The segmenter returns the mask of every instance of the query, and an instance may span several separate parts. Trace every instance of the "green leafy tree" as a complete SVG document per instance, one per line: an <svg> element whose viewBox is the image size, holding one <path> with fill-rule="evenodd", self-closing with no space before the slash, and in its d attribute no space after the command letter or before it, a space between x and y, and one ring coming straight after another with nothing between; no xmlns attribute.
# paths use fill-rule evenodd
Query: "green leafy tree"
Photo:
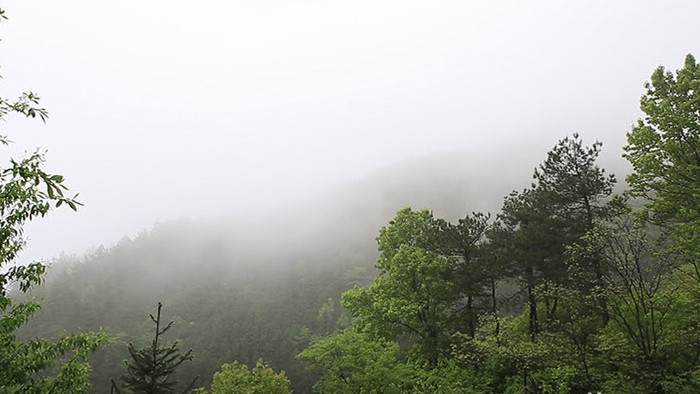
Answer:
<svg viewBox="0 0 700 394"><path fill-rule="evenodd" d="M640 283L635 292L628 292L626 299L646 314L637 319L636 312L627 307L619 312L620 319L639 321L639 328L622 330L619 336L626 339L635 338L632 355L641 354L640 363L633 363L637 370L627 373L627 382L634 382L640 368L649 372L643 375L646 386L669 391L670 377L674 377L681 386L697 387L698 359L700 355L700 343L697 339L697 313L694 306L700 298L697 287L700 282L700 67L693 56L688 53L683 67L674 73L661 66L654 71L649 82L645 83L646 93L641 97L640 106L645 115L627 135L624 157L633 165L633 171L627 178L630 195L646 199L641 217L669 232L671 243L661 254L676 253L676 258L670 268L676 270L671 283L677 284L681 291L672 297L667 295L674 285L656 283L653 279L661 277L668 282L669 275L646 275L643 281L632 273L633 283ZM670 345L675 341L681 341L682 346ZM695 283L691 285L686 279L692 279ZM692 367L684 366L686 359ZM687 326L689 319L695 322ZM653 322L654 329L648 329Z"/></svg>
<svg viewBox="0 0 700 394"><path fill-rule="evenodd" d="M456 267L456 259L436 253L438 245L436 234L439 228L437 222L427 210L419 212L406 208L400 211L387 227L382 228L378 239L380 254L376 267L380 270L380 276L367 288L356 287L342 295L342 302L352 316L360 319L355 323L379 336L392 340L407 340L412 346L412 352L428 361L430 365L436 366L439 356L447 351L449 346L449 336L453 333L456 313L455 306L460 296L453 281L449 279Z"/></svg>
<svg viewBox="0 0 700 394"><path fill-rule="evenodd" d="M676 240L687 256L696 261L700 255L700 66L689 53L685 59L684 67L674 74L659 66L653 73L650 81L645 84L646 92L641 99L641 108L645 115L627 135L628 144L624 147L626 159L633 165L633 171L627 178L631 195L648 199L645 212L647 217L656 223L670 226ZM695 275L700 281L700 271L696 266Z"/></svg>
<svg viewBox="0 0 700 394"><path fill-rule="evenodd" d="M558 332L546 331L541 332L535 341L531 340L528 330L528 312L524 311L520 315L502 320L499 336L491 335L479 336L472 338L465 335L457 335L453 347L453 360L460 368L463 381L469 382L473 392L490 393L556 393L585 392L590 391L576 385L576 381L581 373L576 367L572 359L572 346L565 336Z"/></svg>
<svg viewBox="0 0 700 394"><path fill-rule="evenodd" d="M325 373L313 387L315 392L334 393L368 393L372 392L391 393L399 393L403 392L404 383L411 377L409 368L398 360L399 352L399 343L374 338L369 334L350 328L337 335L314 342L310 347L299 354L297 358L306 361L311 369L320 369Z"/></svg>
<svg viewBox="0 0 700 394"><path fill-rule="evenodd" d="M447 358L442 358L435 367L417 363L407 363L406 367L410 375L405 384L406 389L401 392L418 394L427 393L474 394L480 394L492 392L488 386L486 380L472 370L460 367L454 360Z"/></svg>
<svg viewBox="0 0 700 394"><path fill-rule="evenodd" d="M659 243L653 240L650 231L626 215L600 224L587 235L590 244L597 245L600 252L601 260L608 268L605 278L607 285L605 289L614 327L609 327L609 331L614 328L627 341L625 345L631 349L633 357L625 361L628 370L630 365L637 365L632 376L645 386L645 390L656 392L663 391L661 384L665 370L665 359L671 355L664 352L663 345L670 332L668 328L670 315L676 296L677 286L671 282L674 262L668 254L659 249Z"/></svg>
<svg viewBox="0 0 700 394"><path fill-rule="evenodd" d="M246 365L240 365L237 360L230 364L226 364L222 365L221 370L214 374L211 392L202 388L196 389L197 393L206 394L206 393L217 394L291 394L290 383L289 379L285 376L285 372L276 373L261 358L251 371Z"/></svg>
<svg viewBox="0 0 700 394"><path fill-rule="evenodd" d="M90 386L87 381L90 371L86 356L105 342L105 334L79 333L61 337L56 341L40 338L24 341L18 339L17 330L31 318L40 308L40 303L29 297L25 297L19 302L15 296L29 291L31 287L40 284L47 268L45 264L38 262L22 265L13 264L25 244L23 229L27 222L46 215L53 208L65 204L75 211L80 203L73 197L65 196L66 187L62 176L44 171L44 155L37 151L21 160L10 159L9 165L0 168L0 393L68 393L85 392ZM0 99L0 121L4 121L9 114L14 113L33 118L38 117L44 121L48 118L46 110L37 106L40 98L32 92L23 94L16 100ZM7 146L10 142L6 135L0 135L0 143ZM0 10L0 21L5 20L4 10Z"/></svg>
<svg viewBox="0 0 700 394"><path fill-rule="evenodd" d="M166 346L161 345L161 336L172 327L173 321L169 322L165 327L161 328L161 313L162 305L159 301L156 316L149 315L155 326L154 338L150 346L138 349L132 344L128 344L128 350L132 360L125 362L128 374L121 377L122 385L133 393L146 394L163 394L176 392L179 381L171 380L171 376L183 362L192 360L191 349L184 354L179 350L178 343L174 342ZM191 382L181 393L185 393L191 390L198 378L196 376ZM121 393L117 383L112 380L112 392Z"/></svg>

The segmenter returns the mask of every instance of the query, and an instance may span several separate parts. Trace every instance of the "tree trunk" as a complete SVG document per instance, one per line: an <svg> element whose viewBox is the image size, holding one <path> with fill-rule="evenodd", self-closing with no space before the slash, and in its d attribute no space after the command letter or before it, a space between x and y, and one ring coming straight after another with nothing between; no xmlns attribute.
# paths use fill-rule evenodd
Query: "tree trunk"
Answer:
<svg viewBox="0 0 700 394"><path fill-rule="evenodd" d="M475 319L473 307L473 297L470 293L467 297L466 311L467 315L467 324L468 334L471 338L475 338Z"/></svg>
<svg viewBox="0 0 700 394"><path fill-rule="evenodd" d="M500 323L498 315L497 305L496 292L496 280L492 277L490 278L491 286L491 296L492 310L491 310L495 323L494 334L498 343L500 343L499 339L500 327Z"/></svg>
<svg viewBox="0 0 700 394"><path fill-rule="evenodd" d="M528 294L529 316L529 331L531 339L534 341L538 332L538 328L537 307L532 284L529 284L527 288Z"/></svg>

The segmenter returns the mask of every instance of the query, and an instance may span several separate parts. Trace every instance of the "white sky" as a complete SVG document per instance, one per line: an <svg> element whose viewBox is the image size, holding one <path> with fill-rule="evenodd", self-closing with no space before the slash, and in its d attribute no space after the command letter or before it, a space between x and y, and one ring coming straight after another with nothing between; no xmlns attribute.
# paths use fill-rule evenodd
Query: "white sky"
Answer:
<svg viewBox="0 0 700 394"><path fill-rule="evenodd" d="M639 113L638 104L644 83L659 64L673 70L680 68L687 52L700 57L700 1L414 1L252 0L248 1L110 0L5 0L2 5L10 19L0 24L0 97L11 97L28 90L38 92L51 115L47 125L14 117L1 127L17 143L9 150L14 155L38 146L48 150L48 169L63 174L86 206L76 214L58 211L30 228L31 241L26 258L51 257L62 251L79 252L92 245L107 244L151 226L154 221L187 216L208 215L303 197L407 157L458 149L497 155L503 145L532 149L542 155L560 138L577 130L589 142L599 138L614 156Z"/></svg>

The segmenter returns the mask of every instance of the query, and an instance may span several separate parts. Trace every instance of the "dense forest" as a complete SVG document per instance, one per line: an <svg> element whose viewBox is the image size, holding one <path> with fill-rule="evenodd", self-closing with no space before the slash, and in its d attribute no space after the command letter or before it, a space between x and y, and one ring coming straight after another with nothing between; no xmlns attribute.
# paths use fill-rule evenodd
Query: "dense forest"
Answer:
<svg viewBox="0 0 700 394"><path fill-rule="evenodd" d="M640 104L645 115L628 133L623 156L633 167L624 184L599 164L602 142L588 142L575 132L553 143L530 174L503 166L503 158L465 168L456 186L442 169L469 162L470 158L414 161L301 203L214 220L184 220L160 223L134 237L75 256L64 255L49 264L14 265L14 260L24 246L23 226L57 208L79 210L81 202L67 191L63 176L46 172L41 152L0 168L0 393L156 392L241 393L559 393L700 393L700 65L688 54L683 68L674 73L659 67L652 75ZM0 99L0 121L11 113L46 119L46 112L32 92L13 100ZM483 179L490 166L503 168L496 181Z"/></svg>

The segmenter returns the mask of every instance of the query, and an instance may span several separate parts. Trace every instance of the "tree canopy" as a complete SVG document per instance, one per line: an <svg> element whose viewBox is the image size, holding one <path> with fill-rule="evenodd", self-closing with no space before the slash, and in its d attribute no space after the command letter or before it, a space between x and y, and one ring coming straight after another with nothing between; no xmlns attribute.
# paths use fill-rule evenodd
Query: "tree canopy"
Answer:
<svg viewBox="0 0 700 394"><path fill-rule="evenodd" d="M700 67L693 56L688 54L683 68L674 73L666 70L663 66L656 69L645 86L647 90L640 100L641 108L645 115L627 135L628 144L624 148L625 156L633 167L633 172L626 178L630 187L629 194L647 199L646 211L647 217L657 223L672 227L677 239L687 251L699 256L700 250L700 184Z"/></svg>

